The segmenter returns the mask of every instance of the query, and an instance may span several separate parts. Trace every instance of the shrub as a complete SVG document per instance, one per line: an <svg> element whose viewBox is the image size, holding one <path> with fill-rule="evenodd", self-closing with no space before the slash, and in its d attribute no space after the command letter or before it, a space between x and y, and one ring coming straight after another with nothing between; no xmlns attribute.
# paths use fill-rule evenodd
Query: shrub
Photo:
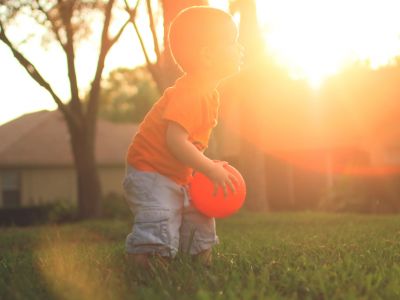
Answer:
<svg viewBox="0 0 400 300"><path fill-rule="evenodd" d="M335 212L377 213L395 213L400 211L399 199L400 195L399 188L397 182L399 179L394 176L386 176L382 177L374 176L343 176L336 179L333 186L325 194L321 199L319 206L320 210Z"/></svg>
<svg viewBox="0 0 400 300"><path fill-rule="evenodd" d="M127 204L123 196L113 193L111 193L107 195L102 199L102 210L103 210L102 214L103 218L128 218L132 215Z"/></svg>

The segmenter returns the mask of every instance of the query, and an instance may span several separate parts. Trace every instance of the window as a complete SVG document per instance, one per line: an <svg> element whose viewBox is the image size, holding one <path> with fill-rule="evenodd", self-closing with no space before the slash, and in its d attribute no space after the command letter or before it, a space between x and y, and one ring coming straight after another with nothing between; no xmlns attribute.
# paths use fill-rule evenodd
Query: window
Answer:
<svg viewBox="0 0 400 300"><path fill-rule="evenodd" d="M9 208L18 207L21 205L20 182L20 176L19 172L15 171L4 171L0 173L1 178L0 183L1 183L0 190L2 194L2 203L4 208Z"/></svg>

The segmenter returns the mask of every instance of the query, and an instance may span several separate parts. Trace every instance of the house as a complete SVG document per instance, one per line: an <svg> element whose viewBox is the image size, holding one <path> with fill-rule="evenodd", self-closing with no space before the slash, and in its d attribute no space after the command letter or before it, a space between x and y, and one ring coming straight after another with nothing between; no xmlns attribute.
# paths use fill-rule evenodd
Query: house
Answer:
<svg viewBox="0 0 400 300"><path fill-rule="evenodd" d="M10 122L0 126L0 208L31 206L57 201L68 201L73 203L77 202L77 189L76 176L73 163L73 158L70 147L70 138L67 127L62 115L59 111L40 111L24 115ZM124 164L125 154L133 134L137 131L137 126L132 124L116 124L103 120L99 120L97 127L96 156L103 195L122 194L121 184L124 174Z"/></svg>

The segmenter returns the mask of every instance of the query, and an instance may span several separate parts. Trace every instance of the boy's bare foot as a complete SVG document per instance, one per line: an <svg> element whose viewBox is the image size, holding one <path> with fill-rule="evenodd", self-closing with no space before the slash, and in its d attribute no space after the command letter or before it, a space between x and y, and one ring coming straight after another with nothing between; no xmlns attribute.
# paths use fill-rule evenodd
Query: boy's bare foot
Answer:
<svg viewBox="0 0 400 300"><path fill-rule="evenodd" d="M197 261L207 267L210 267L212 264L212 249L208 249L201 252L194 256L195 261Z"/></svg>
<svg viewBox="0 0 400 300"><path fill-rule="evenodd" d="M149 255L147 254L137 254L127 253L126 255L126 259L128 262L128 263L132 264L136 267L143 269L149 269L150 265L149 260Z"/></svg>
<svg viewBox="0 0 400 300"><path fill-rule="evenodd" d="M126 260L137 268L145 270L149 270L153 267L156 268L160 267L165 269L168 265L170 261L170 259L166 257L163 257L159 255L150 255L146 253L142 254L135 254L127 253L126 256Z"/></svg>

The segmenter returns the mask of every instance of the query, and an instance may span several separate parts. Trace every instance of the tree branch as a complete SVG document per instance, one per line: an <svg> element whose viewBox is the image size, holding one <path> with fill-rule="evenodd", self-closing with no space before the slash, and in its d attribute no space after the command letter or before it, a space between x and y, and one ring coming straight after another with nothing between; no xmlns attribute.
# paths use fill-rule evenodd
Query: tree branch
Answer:
<svg viewBox="0 0 400 300"><path fill-rule="evenodd" d="M130 17L129 20L132 24L138 37L143 53L145 57L146 63L148 66L152 64L149 58L149 56L142 37L140 32L137 26L136 21L136 14L138 6L140 2L140 0L137 1L135 8L131 9L128 4L127 0L125 0L126 11L127 11Z"/></svg>
<svg viewBox="0 0 400 300"><path fill-rule="evenodd" d="M115 37L110 40L110 48L116 43L122 34L126 27L130 22L129 18L123 25L120 29L119 31L115 36Z"/></svg>
<svg viewBox="0 0 400 300"><path fill-rule="evenodd" d="M147 50L140 32L135 21L131 21L134 27L136 33L138 37L142 50L145 57L146 62L149 66L150 65L152 64L149 57Z"/></svg>
<svg viewBox="0 0 400 300"><path fill-rule="evenodd" d="M75 65L74 33L72 26L71 21L73 14L74 7L75 1L71 1L64 6L58 5L58 9L60 13L65 29L66 33L66 41L64 51L66 55L69 81L71 96L71 108L82 117L82 111L81 102L79 96L79 90L77 81L77 77Z"/></svg>
<svg viewBox="0 0 400 300"><path fill-rule="evenodd" d="M161 56L160 50L159 48L159 44L156 31L154 22L154 18L151 5L151 0L146 0L149 17L150 23L150 27L152 34L154 46L154 50L156 54L157 60L158 61L160 60Z"/></svg>
<svg viewBox="0 0 400 300"><path fill-rule="evenodd" d="M136 14L137 10L140 0L137 1L135 8L131 9L128 4L127 0L125 0L126 11L127 11L130 17L130 21L133 25L141 46L146 62L146 66L150 73L151 73L152 77L156 83L158 89L162 94L163 90L162 88L163 86L162 81L160 78L160 70L157 64L153 64L150 60L148 53L141 34L136 23ZM160 57L158 57L156 61L160 61Z"/></svg>
<svg viewBox="0 0 400 300"><path fill-rule="evenodd" d="M105 60L108 52L113 44L108 35L108 32L111 20L112 14L112 10L115 0L109 0L106 6L105 11L105 15L101 39L99 59L98 60L95 76L92 82L86 114L89 127L90 130L94 131L97 115L99 98L102 73L104 68Z"/></svg>
<svg viewBox="0 0 400 300"><path fill-rule="evenodd" d="M125 5L126 9L126 10L130 16L131 18L132 16L134 20L136 18L136 14L138 7L140 3L140 0L137 0L135 7L132 9L130 8L127 0L124 0Z"/></svg>
<svg viewBox="0 0 400 300"><path fill-rule="evenodd" d="M12 52L14 56L17 60L25 69L30 76L40 85L48 91L68 121L69 120L73 125L78 125L76 119L65 104L61 100L58 96L54 91L50 85L41 75L34 65L17 50L11 42L6 35L4 27L0 20L0 39Z"/></svg>
<svg viewBox="0 0 400 300"><path fill-rule="evenodd" d="M51 28L56 37L57 40L63 49L65 51L66 51L66 47L62 40L57 27L54 21L50 16L48 13L39 2L40 1L36 1L37 7L38 5L38 10L42 12L46 17L46 18L50 23L51 24Z"/></svg>

